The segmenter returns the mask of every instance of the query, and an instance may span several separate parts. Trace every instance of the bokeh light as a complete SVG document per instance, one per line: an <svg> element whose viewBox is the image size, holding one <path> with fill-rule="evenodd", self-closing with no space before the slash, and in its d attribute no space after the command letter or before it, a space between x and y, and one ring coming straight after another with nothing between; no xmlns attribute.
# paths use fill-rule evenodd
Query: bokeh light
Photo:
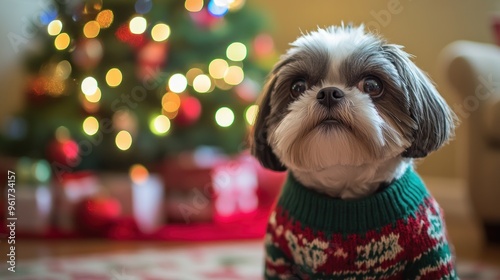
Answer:
<svg viewBox="0 0 500 280"><path fill-rule="evenodd" d="M100 101L101 97L102 94L100 89L98 87L95 92L92 94L88 95L84 94L84 96L86 99L88 101L92 103L96 103Z"/></svg>
<svg viewBox="0 0 500 280"><path fill-rule="evenodd" d="M248 124L253 125L255 121L255 119L259 109L257 105L252 105L248 107L245 112L245 118Z"/></svg>
<svg viewBox="0 0 500 280"><path fill-rule="evenodd" d="M122 130L116 135L115 142L116 145L119 149L124 151L129 149L131 147L132 143L132 139L131 135L128 131Z"/></svg>
<svg viewBox="0 0 500 280"><path fill-rule="evenodd" d="M187 85L187 80L185 76L179 73L178 73L171 76L168 82L168 86L171 91L176 93L180 93L184 91L186 89Z"/></svg>
<svg viewBox="0 0 500 280"><path fill-rule="evenodd" d="M216 111L215 118L217 124L222 127L229 127L234 121L234 114L232 110L226 107L222 107Z"/></svg>
<svg viewBox="0 0 500 280"><path fill-rule="evenodd" d="M114 19L114 15L112 11L108 9L107 10L103 10L96 16L96 20L99 24L101 29L102 28L108 28L112 23Z"/></svg>
<svg viewBox="0 0 500 280"><path fill-rule="evenodd" d="M58 142L62 142L66 141L70 139L70 133L68 129L64 126L59 126L55 131L55 137Z"/></svg>
<svg viewBox="0 0 500 280"><path fill-rule="evenodd" d="M55 72L55 76L63 80L67 79L70 75L72 70L72 67L69 61L65 60L61 61L57 64Z"/></svg>
<svg viewBox="0 0 500 280"><path fill-rule="evenodd" d="M209 91L212 85L211 80L207 75L203 74L201 74L196 77L193 82L193 87L195 90L196 91L200 93L205 93Z"/></svg>
<svg viewBox="0 0 500 280"><path fill-rule="evenodd" d="M70 38L68 34L66 33L62 33L58 35L57 36L54 41L55 48L58 50L63 50L67 48L69 46L70 42Z"/></svg>
<svg viewBox="0 0 500 280"><path fill-rule="evenodd" d="M145 18L141 16L136 16L130 20L129 27L131 33L136 34L140 34L144 33L147 27L147 22Z"/></svg>
<svg viewBox="0 0 500 280"><path fill-rule="evenodd" d="M222 59L215 59L211 61L209 65L209 74L215 79L223 79L229 66L227 62L228 61L226 61Z"/></svg>
<svg viewBox="0 0 500 280"><path fill-rule="evenodd" d="M131 180L135 183L138 184L144 183L148 178L149 177L149 173L148 171L143 165L139 164L135 164L131 166L129 172Z"/></svg>
<svg viewBox="0 0 500 280"><path fill-rule="evenodd" d="M161 135L165 134L170 130L171 124L169 119L164 115L159 115L150 121L150 128L153 133L157 135Z"/></svg>
<svg viewBox="0 0 500 280"><path fill-rule="evenodd" d="M162 98L162 109L168 113L172 113L177 112L180 106L181 101L179 95L175 93L171 92L167 92Z"/></svg>
<svg viewBox="0 0 500 280"><path fill-rule="evenodd" d="M110 87L115 87L119 85L122 81L122 75L121 71L117 68L111 68L107 73L105 78L107 83Z"/></svg>
<svg viewBox="0 0 500 280"><path fill-rule="evenodd" d="M92 116L90 116L86 118L83 123L83 130L86 134L91 136L95 134L96 134L99 129L99 124L98 120L94 117Z"/></svg>
<svg viewBox="0 0 500 280"><path fill-rule="evenodd" d="M222 79L218 79L216 80L215 81L215 87L216 85L219 89L224 90L228 90L232 88L233 86L228 84Z"/></svg>
<svg viewBox="0 0 500 280"><path fill-rule="evenodd" d="M162 23L159 23L154 26L151 31L151 35L154 41L160 42L168 39L170 35L171 31L170 27L166 24Z"/></svg>
<svg viewBox="0 0 500 280"><path fill-rule="evenodd" d="M86 95L91 95L95 93L98 88L98 84L95 78L91 77L87 77L82 81L81 86L81 88L82 92Z"/></svg>
<svg viewBox="0 0 500 280"><path fill-rule="evenodd" d="M89 38L93 38L97 37L100 31L100 26L98 22L96 21L89 21L84 25L83 32L85 37Z"/></svg>
<svg viewBox="0 0 500 280"><path fill-rule="evenodd" d="M244 6L245 2L245 0L234 0L230 3L229 4L229 10L232 11L236 11L240 9Z"/></svg>
<svg viewBox="0 0 500 280"><path fill-rule="evenodd" d="M238 66L231 66L227 69L226 74L224 77L224 80L227 84L232 85L237 85L241 83L243 81L244 77L244 73L242 68Z"/></svg>
<svg viewBox="0 0 500 280"><path fill-rule="evenodd" d="M228 46L226 51L226 55L230 60L235 61L241 61L245 59L247 55L247 50L246 46L242 43L238 42L234 42Z"/></svg>
<svg viewBox="0 0 500 280"><path fill-rule="evenodd" d="M190 12L198 12L202 10L204 2L203 0L186 0L185 3L185 8Z"/></svg>
<svg viewBox="0 0 500 280"><path fill-rule="evenodd" d="M197 68L191 68L186 74L187 81L189 85L192 85L194 80L198 75L203 74L203 71L201 69Z"/></svg>
<svg viewBox="0 0 500 280"><path fill-rule="evenodd" d="M208 9L209 13L213 15L213 16L220 17L225 15L228 11L228 6L220 6L215 3L214 0L211 0L208 4Z"/></svg>
<svg viewBox="0 0 500 280"><path fill-rule="evenodd" d="M101 0L87 0L86 2L85 0L85 5L83 11L84 14L91 14L101 10L102 9L103 1Z"/></svg>
<svg viewBox="0 0 500 280"><path fill-rule="evenodd" d="M38 160L38 161L34 163L32 167L34 170L33 169L33 174L36 180L39 182L45 183L49 181L51 177L51 168L49 164L46 160Z"/></svg>
<svg viewBox="0 0 500 280"><path fill-rule="evenodd" d="M54 20L50 22L47 27L47 31L49 35L54 36L58 35L62 30L62 28L63 26L61 21L59 20Z"/></svg>

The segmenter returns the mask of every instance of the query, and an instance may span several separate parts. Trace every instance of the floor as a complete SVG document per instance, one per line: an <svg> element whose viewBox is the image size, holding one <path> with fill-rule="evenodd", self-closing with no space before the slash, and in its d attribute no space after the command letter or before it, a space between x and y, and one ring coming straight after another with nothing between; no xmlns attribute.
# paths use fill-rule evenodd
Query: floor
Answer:
<svg viewBox="0 0 500 280"><path fill-rule="evenodd" d="M500 267L500 246L486 245L482 237L481 229L473 217L471 207L467 200L465 185L459 180L453 181L436 178L423 178L445 212L449 237L454 245L457 258L463 261L467 260ZM131 252L142 249L181 248L192 246L200 246L200 243L184 242L112 242L104 240L69 240L55 241L33 240L18 240L16 246L17 261L60 256L83 256L88 254L103 253ZM256 241L237 241L238 245L244 242L252 243ZM4 262L5 254L0 255L0 261ZM231 241L222 243L230 245ZM0 244L5 249L6 244Z"/></svg>

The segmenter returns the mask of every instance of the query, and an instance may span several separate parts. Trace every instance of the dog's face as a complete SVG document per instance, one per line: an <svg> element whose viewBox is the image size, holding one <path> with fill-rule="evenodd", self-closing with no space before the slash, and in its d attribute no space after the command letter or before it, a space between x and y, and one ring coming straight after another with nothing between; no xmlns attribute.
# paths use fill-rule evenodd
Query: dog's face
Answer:
<svg viewBox="0 0 500 280"><path fill-rule="evenodd" d="M430 152L436 150L448 140L454 130L454 115L427 77L414 64L399 46L388 44L377 36L365 32L363 27L330 27L304 35L291 44L291 48L275 66L271 73L263 95L254 128L252 152L266 168L277 170L319 170L335 165L357 166L399 156L414 158L426 156Z"/></svg>

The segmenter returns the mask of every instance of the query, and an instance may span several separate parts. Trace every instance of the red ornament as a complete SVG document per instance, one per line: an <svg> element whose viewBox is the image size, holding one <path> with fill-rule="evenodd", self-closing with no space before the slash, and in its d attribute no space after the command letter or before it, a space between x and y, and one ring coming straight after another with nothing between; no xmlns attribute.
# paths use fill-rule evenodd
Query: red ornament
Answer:
<svg viewBox="0 0 500 280"><path fill-rule="evenodd" d="M181 95L180 98L180 105L177 116L173 120L177 125L184 126L188 126L193 124L200 118L202 108L199 100L193 96Z"/></svg>
<svg viewBox="0 0 500 280"><path fill-rule="evenodd" d="M55 162L67 166L75 166L79 159L79 146L74 140L70 139L62 139L60 140L54 140L48 145L47 152L47 157L50 161Z"/></svg>
<svg viewBox="0 0 500 280"><path fill-rule="evenodd" d="M272 55L274 51L274 42L272 38L269 34L262 33L255 37L254 41L253 42L253 49L255 57L260 58Z"/></svg>
<svg viewBox="0 0 500 280"><path fill-rule="evenodd" d="M144 34L134 34L131 32L128 24L122 24L117 30L114 35L121 41L128 44L133 47L137 49L138 49L145 45L146 43L146 39Z"/></svg>
<svg viewBox="0 0 500 280"><path fill-rule="evenodd" d="M120 218L122 210L119 201L111 197L99 196L93 196L83 200L77 205L75 213L75 218L78 231L84 235L97 236L106 236L108 233L114 226Z"/></svg>
<svg viewBox="0 0 500 280"><path fill-rule="evenodd" d="M155 78L159 73L161 69L165 64L168 57L168 42L148 42L144 47L140 49L137 58L138 65L137 72L137 76L142 80L151 80Z"/></svg>

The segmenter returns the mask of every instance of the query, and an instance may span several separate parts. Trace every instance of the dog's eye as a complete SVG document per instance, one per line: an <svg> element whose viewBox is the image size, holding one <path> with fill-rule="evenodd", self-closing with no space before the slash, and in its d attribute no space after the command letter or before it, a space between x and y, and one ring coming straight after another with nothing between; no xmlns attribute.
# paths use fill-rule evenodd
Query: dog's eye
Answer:
<svg viewBox="0 0 500 280"><path fill-rule="evenodd" d="M361 91L368 94L373 97L377 97L380 96L383 90L383 86L381 80L376 77L372 76L368 76L360 81L358 84L357 88Z"/></svg>
<svg viewBox="0 0 500 280"><path fill-rule="evenodd" d="M291 87L291 92L292 96L296 97L305 92L307 88L307 84L305 80L304 79L300 79L295 81L294 81Z"/></svg>

